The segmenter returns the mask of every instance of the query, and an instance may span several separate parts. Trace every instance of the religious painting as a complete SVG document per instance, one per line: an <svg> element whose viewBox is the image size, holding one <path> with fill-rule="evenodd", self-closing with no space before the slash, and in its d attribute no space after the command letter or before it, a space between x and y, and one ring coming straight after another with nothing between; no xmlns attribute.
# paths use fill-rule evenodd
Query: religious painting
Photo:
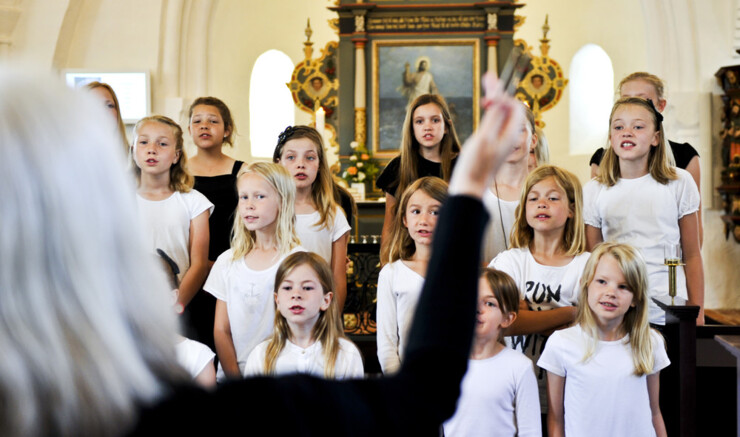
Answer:
<svg viewBox="0 0 740 437"><path fill-rule="evenodd" d="M448 104L456 131L461 141L468 137L477 126L479 115L480 76L479 39L456 39L452 40L378 40L373 42L372 94L373 98L373 151L376 156L389 158L398 154L401 141L403 125L408 105L419 95L430 93L443 95Z"/></svg>

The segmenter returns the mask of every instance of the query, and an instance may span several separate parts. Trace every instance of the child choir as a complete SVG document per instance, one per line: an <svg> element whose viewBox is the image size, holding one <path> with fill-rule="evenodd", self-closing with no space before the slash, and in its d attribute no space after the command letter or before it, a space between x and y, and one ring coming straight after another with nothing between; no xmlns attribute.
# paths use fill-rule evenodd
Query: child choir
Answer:
<svg viewBox="0 0 740 437"><path fill-rule="evenodd" d="M616 102L610 117L608 143L593 166L595 178L583 186L572 173L547 163L547 146L540 144L532 112L521 130L521 141L497 174L484 199L491 220L484 248L486 269L481 278L475 341L456 414L444 426L445 435L666 435L658 400L658 374L669 364L659 332L666 319L650 298L666 294L668 281L663 263L663 245L681 247L685 266L678 269L678 294L702 308L698 321L703 324L703 279L699 190L691 173L676 167L676 143L667 143L663 128L663 83L654 75L635 73L622 80L619 91L628 95ZM174 121L158 115L138 121L129 154L136 179L140 212L153 252L159 249L176 263L177 302L186 308L186 340L178 340L178 353L195 378L206 386L215 383L212 347L217 355L219 381L259 374L308 373L328 378L362 378L363 364L358 348L343 335L341 315L347 291L345 266L350 225L334 197L335 185L326 162L321 135L309 126L288 127L276 140L275 162L246 164L224 155L221 147L232 144L235 126L225 102L204 96L190 106L188 130L198 150L189 163L183 148L183 131ZM376 183L387 195L377 302L377 353L384 374L391 375L402 365L404 344L426 273L436 221L460 146L446 102L438 95L422 95L408 106L400 156L391 161ZM101 83L92 87L111 110L118 110L115 94Z"/></svg>

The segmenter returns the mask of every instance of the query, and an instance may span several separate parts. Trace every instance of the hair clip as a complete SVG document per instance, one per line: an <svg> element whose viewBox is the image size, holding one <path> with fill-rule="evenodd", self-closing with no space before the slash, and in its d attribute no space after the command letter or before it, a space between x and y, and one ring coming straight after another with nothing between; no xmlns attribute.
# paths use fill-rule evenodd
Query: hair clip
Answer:
<svg viewBox="0 0 740 437"><path fill-rule="evenodd" d="M273 161L278 162L280 158L282 152L282 148L285 144L290 138L296 130L296 126L288 126L280 133L278 137L278 141L273 154Z"/></svg>
<svg viewBox="0 0 740 437"><path fill-rule="evenodd" d="M662 114L658 111L653 102L652 99L647 99L647 101L654 114L656 122L656 130L659 130L663 120L663 118Z"/></svg>

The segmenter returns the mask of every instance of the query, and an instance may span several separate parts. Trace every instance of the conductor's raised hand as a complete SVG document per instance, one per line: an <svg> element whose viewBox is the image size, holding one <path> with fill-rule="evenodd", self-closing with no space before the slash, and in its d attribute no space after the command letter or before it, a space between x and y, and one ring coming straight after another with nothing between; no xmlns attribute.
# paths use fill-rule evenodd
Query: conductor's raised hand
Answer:
<svg viewBox="0 0 740 437"><path fill-rule="evenodd" d="M485 190L490 184L496 171L506 158L515 148L520 131L525 119L524 110L521 102L506 94L494 74L488 72L483 79L485 94L482 104L485 112L478 128L466 141L463 146L450 182L449 194L462 194L481 198Z"/></svg>

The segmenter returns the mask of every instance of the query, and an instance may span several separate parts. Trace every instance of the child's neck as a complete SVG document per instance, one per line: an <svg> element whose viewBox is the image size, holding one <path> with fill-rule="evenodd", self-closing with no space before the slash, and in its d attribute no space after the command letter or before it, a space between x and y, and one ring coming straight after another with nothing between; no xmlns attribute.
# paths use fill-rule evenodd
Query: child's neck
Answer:
<svg viewBox="0 0 740 437"><path fill-rule="evenodd" d="M213 147L203 148L196 147L196 153L193 157L194 159L196 158L206 163L215 163L225 158L229 157L223 153L222 148L223 145Z"/></svg>
<svg viewBox="0 0 740 437"><path fill-rule="evenodd" d="M470 356L470 359L475 360L481 360L490 358L496 355L506 347L502 343L495 339L481 338L476 337L474 341Z"/></svg>
<svg viewBox="0 0 740 437"><path fill-rule="evenodd" d="M317 210L313 200L312 193L312 185L307 187L301 188L296 190L295 210L296 214L307 214L312 213Z"/></svg>
<svg viewBox="0 0 740 437"><path fill-rule="evenodd" d="M496 174L494 182L491 186L491 191L500 199L508 201L514 201L519 200L521 194L521 190L528 174L527 160L524 161L511 163L507 162L503 164Z"/></svg>
<svg viewBox="0 0 740 437"><path fill-rule="evenodd" d="M620 178L629 179L634 179L639 178L648 174L648 156L645 156L644 159L636 160L622 160L620 157L619 162Z"/></svg>
<svg viewBox="0 0 740 437"><path fill-rule="evenodd" d="M423 147L419 147L419 154L425 159L429 161L440 163L441 161L441 145L437 143L437 146L429 148Z"/></svg>
<svg viewBox="0 0 740 437"><path fill-rule="evenodd" d="M170 178L169 171L158 175L154 175L143 173L141 175L139 184L137 190L138 194L148 200L162 200L172 195L174 191L170 188Z"/></svg>
<svg viewBox="0 0 740 437"><path fill-rule="evenodd" d="M290 341L297 346L304 349L309 347L317 341L313 337L312 333L314 325L309 323L303 324L295 324L288 322L289 327L290 331Z"/></svg>
<svg viewBox="0 0 740 437"><path fill-rule="evenodd" d="M612 320L606 323L603 322L597 318L596 322L598 334L601 341L616 341L622 339L626 333L623 327L623 318L616 320Z"/></svg>
<svg viewBox="0 0 740 437"><path fill-rule="evenodd" d="M532 242L530 245L530 252L534 258L539 264L549 266L560 266L567 265L573 258L573 256L566 255L563 246L563 229L549 233L545 233L536 231Z"/></svg>
<svg viewBox="0 0 740 437"><path fill-rule="evenodd" d="M410 268L421 276L425 278L428 265L431 255L431 246L420 244L416 244L415 247L415 251L413 255L407 260L405 260L405 264Z"/></svg>

